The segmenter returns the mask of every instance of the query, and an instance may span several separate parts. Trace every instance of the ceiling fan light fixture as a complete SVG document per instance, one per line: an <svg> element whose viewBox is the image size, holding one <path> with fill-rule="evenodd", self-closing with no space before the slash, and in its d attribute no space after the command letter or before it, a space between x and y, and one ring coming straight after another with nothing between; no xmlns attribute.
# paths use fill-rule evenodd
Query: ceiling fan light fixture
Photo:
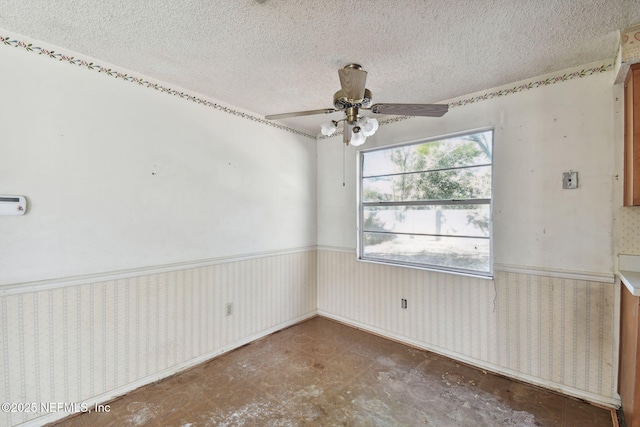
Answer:
<svg viewBox="0 0 640 427"><path fill-rule="evenodd" d="M362 145L366 141L366 137L361 130L360 126L355 126L350 129L352 130L350 144L354 146L358 146Z"/></svg>
<svg viewBox="0 0 640 427"><path fill-rule="evenodd" d="M374 118L362 117L359 122L361 131L365 137L372 136L377 130L379 126L378 120Z"/></svg>
<svg viewBox="0 0 640 427"><path fill-rule="evenodd" d="M321 133L325 136L331 136L336 131L337 127L337 122L333 121L331 121L331 122L323 124L321 127Z"/></svg>

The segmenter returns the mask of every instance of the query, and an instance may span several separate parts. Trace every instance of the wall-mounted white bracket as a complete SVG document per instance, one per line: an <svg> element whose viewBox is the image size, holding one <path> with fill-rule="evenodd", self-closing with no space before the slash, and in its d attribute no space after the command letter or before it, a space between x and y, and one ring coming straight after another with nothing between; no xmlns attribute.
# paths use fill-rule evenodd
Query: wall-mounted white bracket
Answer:
<svg viewBox="0 0 640 427"><path fill-rule="evenodd" d="M27 202L26 197L17 195L0 195L0 215L9 215L13 216L18 215L24 215L27 210Z"/></svg>

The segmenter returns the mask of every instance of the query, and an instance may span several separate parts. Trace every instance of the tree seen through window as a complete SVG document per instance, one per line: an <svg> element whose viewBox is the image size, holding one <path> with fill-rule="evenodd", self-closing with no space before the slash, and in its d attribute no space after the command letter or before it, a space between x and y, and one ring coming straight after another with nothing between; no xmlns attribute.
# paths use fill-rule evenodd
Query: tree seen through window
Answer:
<svg viewBox="0 0 640 427"><path fill-rule="evenodd" d="M362 153L361 186L361 227L360 258L491 275L491 217L492 131L480 132Z"/></svg>

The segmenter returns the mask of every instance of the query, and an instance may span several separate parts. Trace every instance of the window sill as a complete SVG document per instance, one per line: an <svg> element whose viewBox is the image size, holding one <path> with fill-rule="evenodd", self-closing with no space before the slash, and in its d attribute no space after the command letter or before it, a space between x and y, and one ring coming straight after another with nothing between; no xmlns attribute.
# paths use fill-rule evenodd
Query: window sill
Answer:
<svg viewBox="0 0 640 427"><path fill-rule="evenodd" d="M401 263L397 263L390 261L384 261L375 259L363 258L357 255L357 261L360 262L375 264L393 267L399 267L432 272L437 273L442 273L481 279L493 282L494 278L493 273L486 274L467 272L429 267L425 266L413 265Z"/></svg>

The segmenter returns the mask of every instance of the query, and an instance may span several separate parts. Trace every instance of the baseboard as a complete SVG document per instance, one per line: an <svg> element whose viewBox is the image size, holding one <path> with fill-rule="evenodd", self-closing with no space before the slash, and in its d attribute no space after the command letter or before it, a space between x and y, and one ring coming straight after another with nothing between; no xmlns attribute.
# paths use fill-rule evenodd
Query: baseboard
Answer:
<svg viewBox="0 0 640 427"><path fill-rule="evenodd" d="M589 392L546 380L496 365L458 353L436 346L431 345L411 338L395 334L385 330L360 322L321 310L318 310L318 315L380 336L386 338L417 348L430 351L476 367L491 372L551 390L563 394L590 402L602 406L609 408L618 408L621 404L619 396L610 398Z"/></svg>
<svg viewBox="0 0 640 427"><path fill-rule="evenodd" d="M317 311L314 310L304 315L281 323L211 352L204 354L192 359L133 382L77 403L84 404L89 408L93 408L97 404L106 404L118 397L131 392L141 387L169 377L229 352L278 331L302 322L317 316ZM59 412L57 413L51 413L16 425L16 427L35 427L54 422L73 415L73 414L65 412Z"/></svg>

